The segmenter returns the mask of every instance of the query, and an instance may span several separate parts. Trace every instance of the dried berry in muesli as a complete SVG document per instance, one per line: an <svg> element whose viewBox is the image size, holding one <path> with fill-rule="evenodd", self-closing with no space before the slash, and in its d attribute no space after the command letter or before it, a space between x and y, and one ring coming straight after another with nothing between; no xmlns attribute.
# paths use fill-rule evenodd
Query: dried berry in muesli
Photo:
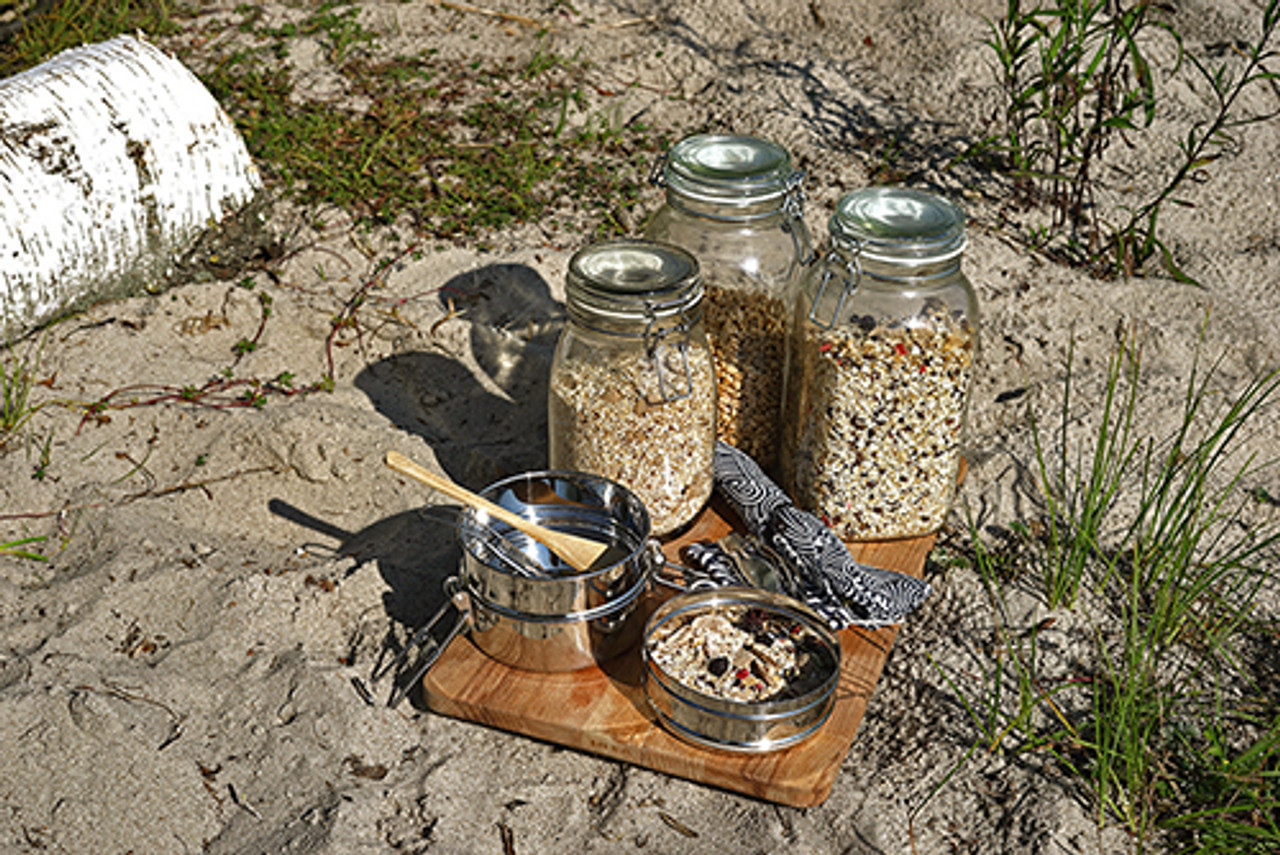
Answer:
<svg viewBox="0 0 1280 855"><path fill-rule="evenodd" d="M738 605L727 605L694 610L672 618L660 625L648 639L648 656L662 671L690 689L721 699L749 703L798 697L820 687L834 672L837 663L830 649L809 629L791 617L757 607Z"/></svg>
<svg viewBox="0 0 1280 855"><path fill-rule="evenodd" d="M844 540L914 537L932 532L941 527L955 494L967 393L971 381L975 346L974 330L963 320L934 307L914 320L915 326L882 326L872 318L833 329L806 327L795 343L790 406L797 415L791 426L784 461L789 468L788 479L796 504L818 516Z"/></svg>

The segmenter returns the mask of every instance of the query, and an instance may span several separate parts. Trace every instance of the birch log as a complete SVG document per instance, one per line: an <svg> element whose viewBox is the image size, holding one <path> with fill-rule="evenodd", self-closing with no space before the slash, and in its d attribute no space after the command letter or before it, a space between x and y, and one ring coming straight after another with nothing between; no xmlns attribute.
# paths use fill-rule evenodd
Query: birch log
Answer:
<svg viewBox="0 0 1280 855"><path fill-rule="evenodd" d="M127 36L62 52L45 63L0 82L0 331L9 336L24 333L68 308L94 300L158 286L176 257L208 227L248 204L261 188L261 180L237 130L209 92L180 62L139 38Z"/></svg>

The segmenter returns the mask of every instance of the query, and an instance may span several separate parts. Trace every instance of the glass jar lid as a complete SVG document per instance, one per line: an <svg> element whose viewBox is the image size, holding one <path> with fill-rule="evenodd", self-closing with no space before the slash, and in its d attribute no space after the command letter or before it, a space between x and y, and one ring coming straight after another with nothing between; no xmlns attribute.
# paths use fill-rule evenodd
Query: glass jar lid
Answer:
<svg viewBox="0 0 1280 855"><path fill-rule="evenodd" d="M595 244L581 249L570 259L566 282L567 303L571 313L623 321L655 321L687 313L699 304L704 293L698 263L690 253L676 246L644 240L616 240Z"/></svg>
<svg viewBox="0 0 1280 855"><path fill-rule="evenodd" d="M926 192L894 187L871 187L852 192L841 198L831 219L829 229L833 242L841 248L856 249L860 258L868 261L904 265L933 264L957 258L966 247L965 218L961 208L943 198Z"/></svg>
<svg viewBox="0 0 1280 855"><path fill-rule="evenodd" d="M670 189L681 195L703 202L724 204L754 205L774 199L782 202L794 180L790 154L784 148L770 141L756 137L716 134L702 134L687 137L676 144L668 153L663 170L663 178Z"/></svg>

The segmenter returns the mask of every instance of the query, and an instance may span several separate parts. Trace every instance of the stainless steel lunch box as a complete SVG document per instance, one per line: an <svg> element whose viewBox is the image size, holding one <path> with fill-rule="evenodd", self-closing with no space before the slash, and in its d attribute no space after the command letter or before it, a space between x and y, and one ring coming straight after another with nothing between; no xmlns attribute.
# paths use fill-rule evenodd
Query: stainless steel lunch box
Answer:
<svg viewBox="0 0 1280 855"><path fill-rule="evenodd" d="M698 744L731 751L762 752L789 747L813 735L826 720L833 706L840 673L841 652L839 640L816 613L791 597L750 588L727 587L690 592L673 597L655 611L645 627L643 639L644 690L650 704L662 725L676 736ZM715 697L690 688L663 670L650 653L655 633L667 622L688 614L714 610L737 605L757 608L800 624L813 633L830 655L830 673L823 675L818 685L803 694L785 699L744 702Z"/></svg>
<svg viewBox="0 0 1280 855"><path fill-rule="evenodd" d="M641 500L614 481L585 473L541 470L500 480L480 492L482 496L545 527L608 543L610 547L603 560L587 572L573 571L540 544L481 511L466 509L460 526L463 555L455 592L466 596L472 641L485 653L499 662L521 669L547 672L572 671L608 660L638 643L644 620L638 608L662 553L650 538L650 517ZM506 551L513 549L547 571L545 575L524 574Z"/></svg>

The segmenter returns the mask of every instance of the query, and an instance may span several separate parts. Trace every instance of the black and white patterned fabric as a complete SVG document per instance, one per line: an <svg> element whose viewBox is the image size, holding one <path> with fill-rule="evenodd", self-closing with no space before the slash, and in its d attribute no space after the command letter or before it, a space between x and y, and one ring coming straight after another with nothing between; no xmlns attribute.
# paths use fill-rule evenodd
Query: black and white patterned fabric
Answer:
<svg viewBox="0 0 1280 855"><path fill-rule="evenodd" d="M741 586L750 586L751 582L742 571L732 554L719 542L706 541L686 545L681 551L681 557L688 572L686 578L687 587L694 590L710 587Z"/></svg>
<svg viewBox="0 0 1280 855"><path fill-rule="evenodd" d="M804 601L830 625L837 630L849 625L849 610L837 599L806 595L805 588L776 553L760 544L754 536L743 537L731 534L723 540L688 544L680 552L687 572L686 584L691 589L740 585L780 592Z"/></svg>
<svg viewBox="0 0 1280 855"><path fill-rule="evenodd" d="M790 572L784 573L781 586L785 592L815 608L835 630L853 625L872 628L900 622L929 596L931 588L923 579L855 562L843 542L816 517L797 508L786 495L747 454L719 441L714 454L715 486L744 521L749 531L787 564Z"/></svg>

